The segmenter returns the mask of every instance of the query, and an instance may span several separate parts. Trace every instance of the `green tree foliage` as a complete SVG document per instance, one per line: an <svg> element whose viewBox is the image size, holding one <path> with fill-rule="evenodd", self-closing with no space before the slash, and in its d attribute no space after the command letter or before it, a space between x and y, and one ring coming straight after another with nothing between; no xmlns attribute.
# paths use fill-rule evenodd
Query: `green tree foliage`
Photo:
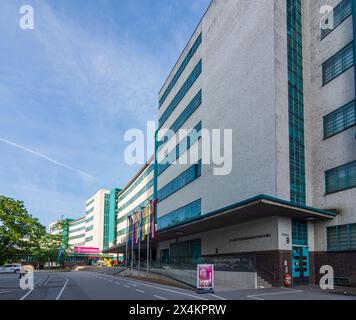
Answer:
<svg viewBox="0 0 356 320"><path fill-rule="evenodd" d="M17 256L26 253L30 253L31 249L46 233L45 227L40 224L39 220L35 218L27 212L23 202L2 196L0 196L0 264L2 264L9 260L13 259Z"/></svg>

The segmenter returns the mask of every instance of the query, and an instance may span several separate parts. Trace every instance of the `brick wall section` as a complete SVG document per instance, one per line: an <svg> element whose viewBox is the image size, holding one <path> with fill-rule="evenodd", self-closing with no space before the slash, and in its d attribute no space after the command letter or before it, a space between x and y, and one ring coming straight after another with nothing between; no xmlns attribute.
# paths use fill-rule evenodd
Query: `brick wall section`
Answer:
<svg viewBox="0 0 356 320"><path fill-rule="evenodd" d="M356 287L356 252L343 252L337 253L319 252L315 252L315 277L318 283L320 280L321 276L319 273L320 268L324 265L329 265L333 267L334 271L335 277L344 277L351 278L353 288Z"/></svg>

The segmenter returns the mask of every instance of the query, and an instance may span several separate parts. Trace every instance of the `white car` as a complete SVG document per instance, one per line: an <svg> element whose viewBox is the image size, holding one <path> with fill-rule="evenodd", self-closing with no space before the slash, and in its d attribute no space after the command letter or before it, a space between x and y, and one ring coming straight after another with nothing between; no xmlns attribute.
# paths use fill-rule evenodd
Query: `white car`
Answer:
<svg viewBox="0 0 356 320"><path fill-rule="evenodd" d="M21 270L21 265L19 264L7 264L1 267L0 268L0 273L19 273Z"/></svg>

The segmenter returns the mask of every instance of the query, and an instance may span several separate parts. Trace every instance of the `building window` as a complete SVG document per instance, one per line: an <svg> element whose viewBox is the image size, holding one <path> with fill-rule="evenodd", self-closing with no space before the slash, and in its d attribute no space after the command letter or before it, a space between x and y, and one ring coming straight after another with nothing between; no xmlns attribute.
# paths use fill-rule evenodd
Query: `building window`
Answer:
<svg viewBox="0 0 356 320"><path fill-rule="evenodd" d="M89 232L93 230L94 228L95 227L91 226L87 228L86 227L86 232Z"/></svg>
<svg viewBox="0 0 356 320"><path fill-rule="evenodd" d="M74 236L69 238L70 241L82 238L86 237L85 236L85 234L79 234L81 235Z"/></svg>
<svg viewBox="0 0 356 320"><path fill-rule="evenodd" d="M89 237L88 236L85 240L86 242L90 242L93 241L93 236Z"/></svg>
<svg viewBox="0 0 356 320"><path fill-rule="evenodd" d="M325 62L322 66L323 80L323 85L325 85L340 75L348 69L352 67L354 63L353 58L353 42L349 44L336 54Z"/></svg>
<svg viewBox="0 0 356 320"><path fill-rule="evenodd" d="M78 228L73 230L69 230L69 234L71 234L85 230L85 227L80 227L82 228Z"/></svg>
<svg viewBox="0 0 356 320"><path fill-rule="evenodd" d="M95 208L93 208L89 209L87 212L86 210L86 215L88 215L93 212L94 212Z"/></svg>
<svg viewBox="0 0 356 320"><path fill-rule="evenodd" d="M201 89L198 93L189 104L187 107L177 119L173 124L170 129L172 132L177 133L178 131L190 117L198 108L201 105L202 101L202 91ZM161 148L167 141L170 137L165 137L164 139L158 142L158 148Z"/></svg>
<svg viewBox="0 0 356 320"><path fill-rule="evenodd" d="M160 230L182 224L192 220L200 216L201 216L201 199L198 200L193 202L185 206L165 215L157 220L157 229Z"/></svg>
<svg viewBox="0 0 356 320"><path fill-rule="evenodd" d="M302 221L294 219L292 221L292 241L293 245L306 246L308 246L308 226L307 222Z"/></svg>
<svg viewBox="0 0 356 320"><path fill-rule="evenodd" d="M151 164L147 169L130 187L119 196L118 201L120 202L126 198L132 191L134 191L141 182L153 172L154 168L153 164L152 166Z"/></svg>
<svg viewBox="0 0 356 320"><path fill-rule="evenodd" d="M303 62L302 29L302 5L301 0L287 0L287 19L288 41L288 83L289 105L289 134L290 156L290 197L292 202L299 204L306 204L305 163L305 143L304 139L305 135L304 122L304 98L303 75Z"/></svg>
<svg viewBox="0 0 356 320"><path fill-rule="evenodd" d="M194 55L201 44L202 42L202 34L200 34L192 47L183 61L173 78L159 101L159 107L161 107L164 102L176 83Z"/></svg>
<svg viewBox="0 0 356 320"><path fill-rule="evenodd" d="M168 155L158 166L157 172L157 176L159 176L166 170L179 158L197 142L201 137L201 135L202 123L200 122L193 130L189 132L188 136L181 141L176 147L175 149L171 151Z"/></svg>
<svg viewBox="0 0 356 320"><path fill-rule="evenodd" d="M356 105L355 100L337 110L330 114L324 117L324 138L326 139L335 135L351 127L356 125Z"/></svg>
<svg viewBox="0 0 356 320"><path fill-rule="evenodd" d="M158 192L158 196L157 196L159 201L162 201L170 196L179 190L183 188L198 178L201 174L201 161L199 161L199 163L192 166L187 170L180 175L175 179L173 180L160 190Z"/></svg>
<svg viewBox="0 0 356 320"><path fill-rule="evenodd" d="M87 224L93 221L94 220L94 216L91 217L86 220L86 222Z"/></svg>
<svg viewBox="0 0 356 320"><path fill-rule="evenodd" d="M356 187L356 161L347 164L330 170L325 172L326 188L326 194L334 193L337 192L349 189Z"/></svg>
<svg viewBox="0 0 356 320"><path fill-rule="evenodd" d="M186 81L176 95L163 114L159 120L159 129L161 129L164 124L170 116L187 93L193 85L200 75L202 71L202 60L200 60Z"/></svg>
<svg viewBox="0 0 356 320"><path fill-rule="evenodd" d="M333 13L334 17L334 22L333 29L321 29L321 39L325 38L325 37L338 27L344 21L352 14L352 5L351 0L343 0L334 8Z"/></svg>
<svg viewBox="0 0 356 320"><path fill-rule="evenodd" d="M351 251L356 250L356 224L350 224L348 225L344 225L332 227L327 228L327 241L328 251Z"/></svg>
<svg viewBox="0 0 356 320"><path fill-rule="evenodd" d="M123 205L119 207L117 211L119 212L127 208L138 199L145 193L149 191L153 186L154 182L154 180L151 180L138 192Z"/></svg>

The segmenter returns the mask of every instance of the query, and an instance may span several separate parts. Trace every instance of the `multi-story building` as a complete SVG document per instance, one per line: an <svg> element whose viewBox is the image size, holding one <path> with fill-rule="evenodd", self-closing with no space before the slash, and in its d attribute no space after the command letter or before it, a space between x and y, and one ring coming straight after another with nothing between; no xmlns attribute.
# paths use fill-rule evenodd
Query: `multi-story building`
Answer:
<svg viewBox="0 0 356 320"><path fill-rule="evenodd" d="M129 234L129 218L135 213L140 212L149 205L151 200L153 200L154 188L154 167L153 158L151 158L139 171L134 177L116 196L116 222L115 227L116 241L104 252L120 254L121 257L126 254ZM137 248L135 248L135 255L137 258Z"/></svg>
<svg viewBox="0 0 356 320"><path fill-rule="evenodd" d="M104 248L109 246L109 241L113 242L115 241L113 233L116 213L115 206L120 189L113 189L111 192L105 189L101 189L86 202L86 215L78 220L67 219L62 222L63 230L58 230L58 221L50 224L50 233L55 234L62 234L63 243L66 243L65 248L68 254L67 262L74 264L95 264L100 259L105 257L110 258L114 258L110 255L102 255Z"/></svg>
<svg viewBox="0 0 356 320"><path fill-rule="evenodd" d="M228 258L237 262L241 256L254 261L257 271L263 278L276 285L282 284L285 272L291 272L294 283L315 282L321 265L329 264L334 267L336 277L356 282L356 214L355 67L355 43L352 39L356 29L356 22L352 14L356 9L354 0L275 0L213 0L160 91L159 98L159 129L170 129L174 132L196 129L196 134L180 133L179 140L163 136L163 130L158 133L156 147L156 196L158 200L158 254L162 261L177 262L217 261ZM202 147L208 138L202 130L232 130L232 150L224 149L225 155L232 157L232 170L226 175L217 175L215 163L206 163L202 156ZM320 26L320 10L323 5L333 6L333 30L323 30ZM187 165L179 165L171 162L185 157L189 153L192 161Z"/></svg>

